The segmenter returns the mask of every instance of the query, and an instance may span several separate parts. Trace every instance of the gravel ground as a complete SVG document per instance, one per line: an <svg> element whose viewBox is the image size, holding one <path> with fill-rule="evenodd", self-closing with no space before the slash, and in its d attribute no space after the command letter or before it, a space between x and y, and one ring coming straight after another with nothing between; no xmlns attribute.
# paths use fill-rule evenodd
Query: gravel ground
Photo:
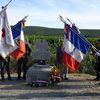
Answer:
<svg viewBox="0 0 100 100"><path fill-rule="evenodd" d="M64 80L60 82L56 85L55 86L41 87L33 87L29 85L27 85L27 83L23 80L19 80L21 81L16 80L16 76L15 74L11 77L13 77L13 81L8 81L7 79L3 82L0 81L0 100L67 100L65 99L76 100L78 99L85 100L83 99L88 100L100 100L100 84L98 84L100 81L96 82L98 81L93 81L93 77L94 78L96 77L86 74L80 74L76 73L74 74L69 74L69 80Z"/></svg>

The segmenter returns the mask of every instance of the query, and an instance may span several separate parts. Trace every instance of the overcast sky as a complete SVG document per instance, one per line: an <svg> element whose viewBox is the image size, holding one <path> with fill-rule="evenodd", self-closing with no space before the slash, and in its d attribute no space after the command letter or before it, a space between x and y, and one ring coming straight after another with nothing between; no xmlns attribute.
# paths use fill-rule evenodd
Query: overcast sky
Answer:
<svg viewBox="0 0 100 100"><path fill-rule="evenodd" d="M63 24L59 19L58 16L59 14L63 16L66 21L67 21L67 17L68 18L73 22L77 25L76 26L80 28L81 29L100 29L100 0L12 0L12 1L9 6L8 5L7 11L9 22L10 25L14 25L16 23L25 16L28 15L27 21L26 24L28 26L39 26L55 28L63 28L64 25ZM3 6L9 2L11 0L0 0L0 6Z"/></svg>

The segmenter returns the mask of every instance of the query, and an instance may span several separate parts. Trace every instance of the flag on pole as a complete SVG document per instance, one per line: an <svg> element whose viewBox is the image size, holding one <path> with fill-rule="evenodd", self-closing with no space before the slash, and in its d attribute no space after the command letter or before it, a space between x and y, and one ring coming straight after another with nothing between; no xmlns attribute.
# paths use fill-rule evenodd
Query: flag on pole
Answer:
<svg viewBox="0 0 100 100"><path fill-rule="evenodd" d="M21 57L23 56L26 51L25 44L24 36L22 24L22 21L19 21L17 24L12 27L12 32L15 43L14 51L11 53L11 56L17 60Z"/></svg>
<svg viewBox="0 0 100 100"><path fill-rule="evenodd" d="M72 25L73 31L79 34L81 33L78 27L75 27L77 26L73 23Z"/></svg>
<svg viewBox="0 0 100 100"><path fill-rule="evenodd" d="M8 54L9 56L9 53L13 50L14 42L12 35L11 27L9 25L6 11L6 7L3 7L0 13L0 54L4 59Z"/></svg>
<svg viewBox="0 0 100 100"><path fill-rule="evenodd" d="M64 31L64 52L62 62L63 64L68 66L72 71L76 71L80 64L83 59L84 56L88 50L90 45L85 39L85 38L78 34L79 33L74 33L76 32L72 30L74 29L67 24L65 24Z"/></svg>

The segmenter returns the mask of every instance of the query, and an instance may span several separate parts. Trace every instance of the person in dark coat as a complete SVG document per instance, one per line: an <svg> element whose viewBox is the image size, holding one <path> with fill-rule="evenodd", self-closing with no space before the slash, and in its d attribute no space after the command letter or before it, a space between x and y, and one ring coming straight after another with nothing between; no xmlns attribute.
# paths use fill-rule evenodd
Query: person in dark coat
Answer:
<svg viewBox="0 0 100 100"><path fill-rule="evenodd" d="M0 63L1 75L1 80L4 81L4 72L6 68L7 75L8 75L7 79L9 80L13 80L11 79L10 70L10 56L9 56L4 59L1 55L0 58Z"/></svg>
<svg viewBox="0 0 100 100"><path fill-rule="evenodd" d="M57 67L59 68L61 76L61 79L67 79L68 81L68 68L62 64L63 50L63 41L60 41L59 45L56 49L56 59Z"/></svg>
<svg viewBox="0 0 100 100"><path fill-rule="evenodd" d="M18 65L18 75L17 80L20 80L21 78L21 71L23 68L23 79L26 79L26 75L27 71L28 67L27 69L28 57L29 57L31 53L31 49L29 47L27 43L26 46L26 53L19 59L17 63ZM22 66L23 66L23 67L22 68Z"/></svg>
<svg viewBox="0 0 100 100"><path fill-rule="evenodd" d="M95 48L99 51L94 51L94 52L96 56L96 79L95 80L99 81L100 79L100 39L98 39L97 42L97 47Z"/></svg>

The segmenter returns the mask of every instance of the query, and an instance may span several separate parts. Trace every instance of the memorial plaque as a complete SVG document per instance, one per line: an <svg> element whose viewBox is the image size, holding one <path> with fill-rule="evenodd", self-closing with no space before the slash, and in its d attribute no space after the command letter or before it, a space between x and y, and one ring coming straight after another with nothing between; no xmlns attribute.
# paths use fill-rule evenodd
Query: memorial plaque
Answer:
<svg viewBox="0 0 100 100"><path fill-rule="evenodd" d="M48 43L44 40L39 40L35 42L35 47L36 47L34 52L33 55L33 59L36 60L50 60L50 52L48 50Z"/></svg>

